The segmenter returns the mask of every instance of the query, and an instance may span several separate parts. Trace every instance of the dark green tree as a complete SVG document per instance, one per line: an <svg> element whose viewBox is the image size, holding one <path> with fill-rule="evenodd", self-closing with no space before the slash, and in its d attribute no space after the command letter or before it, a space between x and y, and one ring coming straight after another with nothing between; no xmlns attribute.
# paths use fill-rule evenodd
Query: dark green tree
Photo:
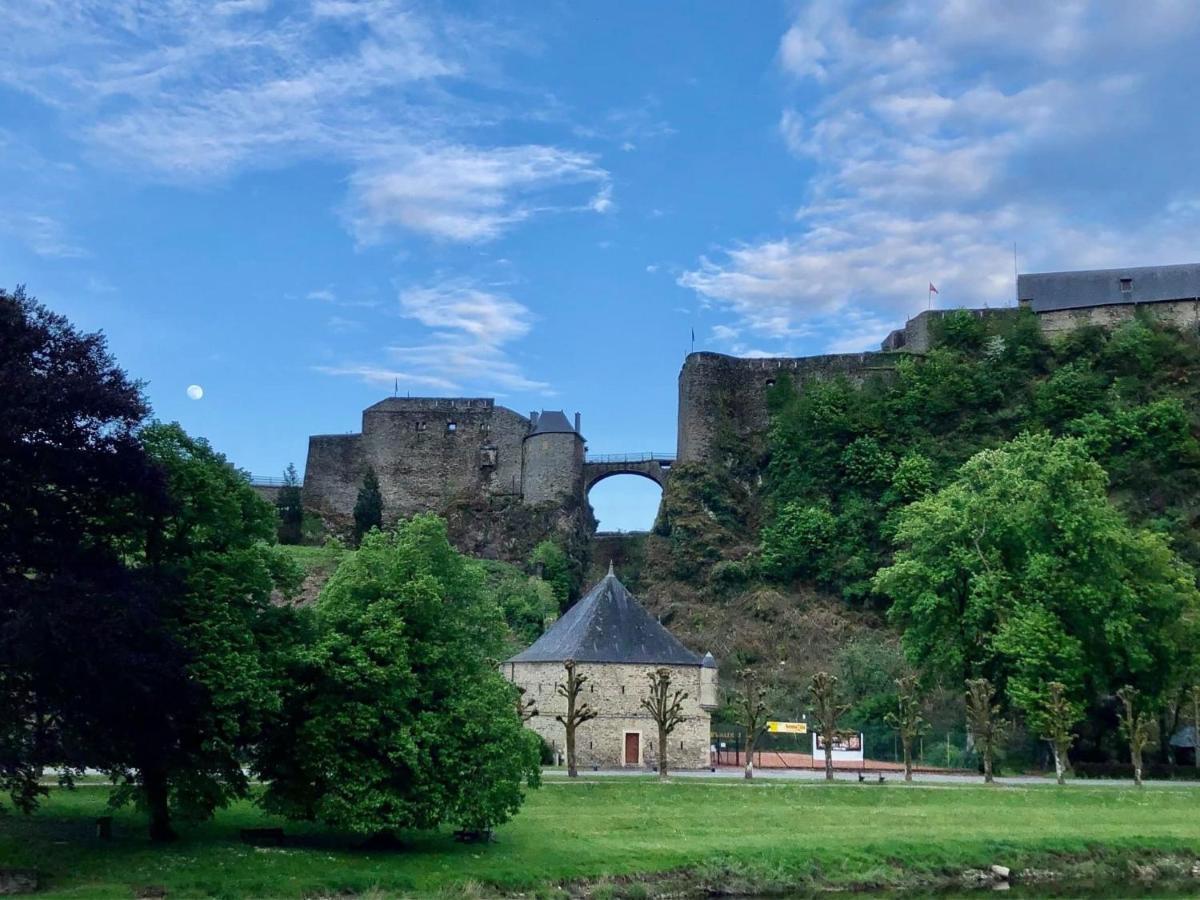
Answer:
<svg viewBox="0 0 1200 900"><path fill-rule="evenodd" d="M354 525L354 543L357 548L364 537L372 528L382 528L383 503L378 480L373 470L368 470L358 493L353 511Z"/></svg>
<svg viewBox="0 0 1200 900"><path fill-rule="evenodd" d="M530 561L532 567L542 580L551 586L561 613L568 608L575 585L572 573L570 560L564 549L554 541L546 539L537 544L531 554Z"/></svg>
<svg viewBox="0 0 1200 900"><path fill-rule="evenodd" d="M100 711L92 704L98 694L121 690L117 676L146 651L154 652L152 598L125 564L123 549L136 535L140 507L163 501L163 484L137 440L136 430L148 412L140 387L113 362L102 334L83 334L19 289L0 292L0 786L19 810L31 811L43 790L37 782L47 764L87 765L95 759L87 734Z"/></svg>
<svg viewBox="0 0 1200 900"><path fill-rule="evenodd" d="M485 594L483 569L451 548L443 520L425 514L399 524L395 531L366 533L358 551L341 564L317 600L314 636L296 652L290 690L277 725L258 744L253 766L267 785L261 800L265 807L293 818L316 819L338 828L373 834L450 823L481 832L514 816L523 801L525 786L538 783L540 746L537 735L523 727L513 686L495 669L504 647L505 628L498 606Z"/></svg>
<svg viewBox="0 0 1200 900"><path fill-rule="evenodd" d="M276 498L276 506L278 517L278 543L283 544L301 544L303 532L303 512L302 491L295 465L290 462L284 471L283 484Z"/></svg>

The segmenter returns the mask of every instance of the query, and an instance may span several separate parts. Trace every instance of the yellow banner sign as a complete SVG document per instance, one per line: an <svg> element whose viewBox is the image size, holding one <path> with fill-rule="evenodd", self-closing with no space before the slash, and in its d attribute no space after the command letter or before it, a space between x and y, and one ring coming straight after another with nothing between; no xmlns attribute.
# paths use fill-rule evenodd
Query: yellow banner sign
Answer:
<svg viewBox="0 0 1200 900"><path fill-rule="evenodd" d="M807 734L807 723L803 722L768 721L768 732L773 733L803 734Z"/></svg>

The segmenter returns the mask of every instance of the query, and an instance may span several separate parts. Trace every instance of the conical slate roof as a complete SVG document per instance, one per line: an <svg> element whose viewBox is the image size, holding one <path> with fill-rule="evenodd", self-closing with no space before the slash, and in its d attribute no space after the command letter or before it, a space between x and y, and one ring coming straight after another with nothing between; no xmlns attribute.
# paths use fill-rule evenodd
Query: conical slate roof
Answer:
<svg viewBox="0 0 1200 900"><path fill-rule="evenodd" d="M559 619L553 626L525 651L511 658L508 662L559 662L571 659L581 662L662 665L701 665L701 657L687 649L642 607L613 573L611 567L609 573Z"/></svg>

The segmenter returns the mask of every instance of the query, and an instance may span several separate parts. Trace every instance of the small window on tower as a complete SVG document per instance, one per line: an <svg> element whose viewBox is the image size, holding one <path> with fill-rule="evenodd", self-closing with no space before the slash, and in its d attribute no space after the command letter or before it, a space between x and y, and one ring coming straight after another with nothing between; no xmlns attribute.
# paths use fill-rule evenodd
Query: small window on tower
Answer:
<svg viewBox="0 0 1200 900"><path fill-rule="evenodd" d="M1120 278L1120 291L1127 294L1132 292L1132 288L1133 282L1132 278Z"/></svg>
<svg viewBox="0 0 1200 900"><path fill-rule="evenodd" d="M450 421L446 424L446 433L452 433L456 432L457 428L456 422Z"/></svg>

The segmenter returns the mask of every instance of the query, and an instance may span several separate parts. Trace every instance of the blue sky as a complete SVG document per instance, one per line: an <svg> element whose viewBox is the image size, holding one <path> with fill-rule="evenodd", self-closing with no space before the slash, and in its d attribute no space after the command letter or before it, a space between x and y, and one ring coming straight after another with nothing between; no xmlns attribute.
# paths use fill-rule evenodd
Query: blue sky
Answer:
<svg viewBox="0 0 1200 900"><path fill-rule="evenodd" d="M755 356L866 350L925 304L927 282L938 284L940 306L1012 303L1014 242L1023 272L1200 260L1200 119L1192 96L1199 72L1200 5L1190 0L1114 2L645 3L641 1L411 4L382 0L159 0L28 0L0 5L0 197L0 279L28 290L84 327L104 329L122 365L143 380L158 416L178 420L256 474L303 464L308 434L358 430L360 409L398 388L414 395L490 396L520 412L542 407L581 411L589 446L596 452L672 449L675 439L676 378L694 328L697 348ZM654 485L627 477L605 481L592 495L604 528L644 528L658 499ZM188 385L203 385L203 400L187 399Z"/></svg>

